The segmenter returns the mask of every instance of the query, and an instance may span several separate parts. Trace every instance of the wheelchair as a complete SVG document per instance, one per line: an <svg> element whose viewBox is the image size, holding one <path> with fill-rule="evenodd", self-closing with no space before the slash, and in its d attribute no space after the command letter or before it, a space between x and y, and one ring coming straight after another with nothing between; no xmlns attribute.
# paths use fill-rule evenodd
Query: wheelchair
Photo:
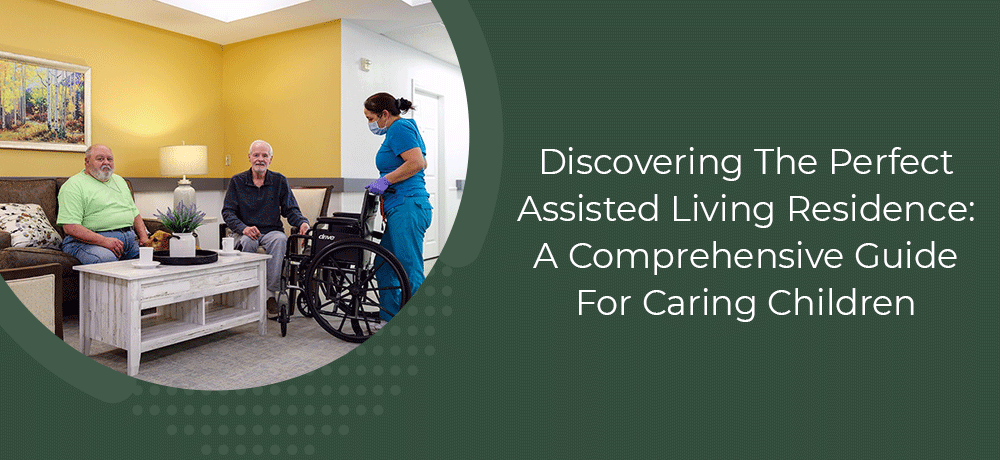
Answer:
<svg viewBox="0 0 1000 460"><path fill-rule="evenodd" d="M360 213L337 212L331 217L320 217L314 226L305 233L288 236L285 258L282 262L281 288L278 294L279 313L277 319L284 337L287 332L287 325L296 307L304 317L311 317L325 330L336 337L349 342L363 342L378 330L384 322L382 316L392 317L392 313L383 308L380 299L390 292L398 293L400 307L410 299L410 285L406 272L396 257L375 241L381 239L382 233L374 230L373 226L379 205L379 196L366 191ZM394 274L396 282L379 285L375 275L380 269L385 274Z"/></svg>

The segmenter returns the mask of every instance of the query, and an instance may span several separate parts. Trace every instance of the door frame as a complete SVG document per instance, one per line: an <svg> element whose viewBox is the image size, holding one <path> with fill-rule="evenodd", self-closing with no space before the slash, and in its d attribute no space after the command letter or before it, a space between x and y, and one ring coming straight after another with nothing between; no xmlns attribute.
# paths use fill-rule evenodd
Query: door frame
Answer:
<svg viewBox="0 0 1000 460"><path fill-rule="evenodd" d="M438 105L437 142L440 152L434 152L438 155L437 162L437 178L435 186L438 198L438 209L434 210L438 217L438 256L442 250L452 227L446 220L448 215L447 211L449 203L448 197L447 176L447 150L445 116L445 96L444 91L438 89L432 84L416 79L411 79L411 100L415 100L418 92L424 96L435 98Z"/></svg>

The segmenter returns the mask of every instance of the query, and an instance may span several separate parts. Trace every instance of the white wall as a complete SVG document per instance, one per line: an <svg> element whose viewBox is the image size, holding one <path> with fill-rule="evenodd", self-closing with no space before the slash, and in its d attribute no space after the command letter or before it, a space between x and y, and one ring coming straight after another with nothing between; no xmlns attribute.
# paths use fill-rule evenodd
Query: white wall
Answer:
<svg viewBox="0 0 1000 460"><path fill-rule="evenodd" d="M469 149L469 118L465 87L460 68L370 31L348 21L342 21L342 28L342 155L342 177L347 178L378 178L378 173L374 163L374 157L384 137L371 135L363 114L363 103L371 94L385 92L412 100L414 81L421 86L444 96L444 157L438 165L444 175L447 192L442 194L436 215L446 234L450 233L461 199L461 192L456 190L456 179L466 179ZM360 207L360 193L345 193L341 198L341 210L356 212ZM372 62L370 71L362 71L360 62L363 57ZM428 156L441 153L428 151Z"/></svg>

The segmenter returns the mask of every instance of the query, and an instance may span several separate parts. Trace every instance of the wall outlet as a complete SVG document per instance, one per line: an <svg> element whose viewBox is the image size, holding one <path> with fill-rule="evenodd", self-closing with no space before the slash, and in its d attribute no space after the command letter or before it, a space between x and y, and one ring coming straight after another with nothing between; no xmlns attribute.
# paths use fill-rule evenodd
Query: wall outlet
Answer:
<svg viewBox="0 0 1000 460"><path fill-rule="evenodd" d="M231 156L227 154L226 156L225 154L225 165L228 166L231 164Z"/></svg>

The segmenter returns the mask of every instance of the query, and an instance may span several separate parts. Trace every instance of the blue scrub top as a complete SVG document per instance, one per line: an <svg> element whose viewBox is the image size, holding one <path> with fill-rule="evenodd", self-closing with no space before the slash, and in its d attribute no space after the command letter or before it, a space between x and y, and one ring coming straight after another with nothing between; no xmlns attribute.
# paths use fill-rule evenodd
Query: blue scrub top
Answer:
<svg viewBox="0 0 1000 460"><path fill-rule="evenodd" d="M401 153L416 147L426 156L426 147L414 120L406 118L401 118L392 123L387 130L384 140L375 157L375 163L381 177L395 170L404 163ZM429 197L424 180L424 171L422 170L413 176L401 182L391 185L395 192L383 195L385 199L385 208L391 208L403 202L405 197Z"/></svg>

